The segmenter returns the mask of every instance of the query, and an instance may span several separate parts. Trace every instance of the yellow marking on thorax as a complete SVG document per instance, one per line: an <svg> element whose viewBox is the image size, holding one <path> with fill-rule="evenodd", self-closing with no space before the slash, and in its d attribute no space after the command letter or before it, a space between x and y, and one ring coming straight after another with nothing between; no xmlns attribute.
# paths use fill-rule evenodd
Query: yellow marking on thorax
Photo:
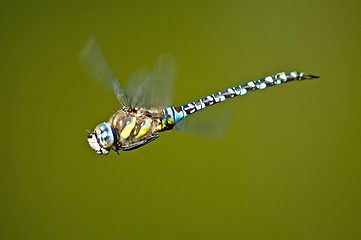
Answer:
<svg viewBox="0 0 361 240"><path fill-rule="evenodd" d="M165 121L163 120L158 119L158 124L159 122L157 130L159 131L163 130L166 126Z"/></svg>
<svg viewBox="0 0 361 240"><path fill-rule="evenodd" d="M135 127L136 119L137 118L133 117L129 120L131 121L125 126L120 134L121 137L125 139L128 137L129 137L130 134L134 128Z"/></svg>
<svg viewBox="0 0 361 240"><path fill-rule="evenodd" d="M151 127L151 123L148 119L144 119L143 124L142 124L138 133L136 136L136 138L139 138L143 136L148 132Z"/></svg>

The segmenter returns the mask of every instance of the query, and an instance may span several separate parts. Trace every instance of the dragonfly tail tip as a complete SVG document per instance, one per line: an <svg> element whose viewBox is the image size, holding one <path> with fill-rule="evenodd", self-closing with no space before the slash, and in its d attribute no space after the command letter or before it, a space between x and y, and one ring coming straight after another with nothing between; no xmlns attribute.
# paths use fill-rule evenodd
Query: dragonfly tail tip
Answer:
<svg viewBox="0 0 361 240"><path fill-rule="evenodd" d="M304 74L305 78L308 79L320 78L320 76L313 75L309 74Z"/></svg>

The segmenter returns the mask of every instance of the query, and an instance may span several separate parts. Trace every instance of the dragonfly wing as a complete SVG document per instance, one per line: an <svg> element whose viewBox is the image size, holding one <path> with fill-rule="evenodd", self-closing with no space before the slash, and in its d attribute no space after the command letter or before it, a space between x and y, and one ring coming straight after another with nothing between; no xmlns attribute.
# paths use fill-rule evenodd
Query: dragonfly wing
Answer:
<svg viewBox="0 0 361 240"><path fill-rule="evenodd" d="M150 89L152 87L151 82L151 77L152 79L151 73L149 69L139 69L131 75L128 81L127 90L128 97L129 96L131 96L130 104L133 106L144 107L149 107L149 102L148 102L151 96L150 95L151 92Z"/></svg>
<svg viewBox="0 0 361 240"><path fill-rule="evenodd" d="M150 101L153 106L169 106L172 104L173 98L174 89L176 80L176 61L173 55L165 54L160 56L153 69L153 75L152 73L153 78L152 85L155 85L152 89L152 95Z"/></svg>
<svg viewBox="0 0 361 240"><path fill-rule="evenodd" d="M105 58L103 53L94 35L92 35L88 40L81 51L79 57L79 59L85 69L95 81L102 85L109 90L113 91L117 97L120 103L124 106L128 106L128 101L127 96L123 88L114 74Z"/></svg>
<svg viewBox="0 0 361 240"><path fill-rule="evenodd" d="M176 77L176 63L175 59L172 55L166 54L162 54L158 59L156 63L151 71L145 69L141 69L134 73L130 78L128 82L128 86L127 91L130 96L132 96L131 104L148 108L155 107L163 107L172 105L172 100Z"/></svg>
<svg viewBox="0 0 361 240"><path fill-rule="evenodd" d="M216 141L223 139L226 135L228 131L235 114L234 109L231 105L233 105L224 103L222 106L215 105L210 108L205 109L184 119L177 124L174 129L178 131L184 132L186 134L198 136Z"/></svg>

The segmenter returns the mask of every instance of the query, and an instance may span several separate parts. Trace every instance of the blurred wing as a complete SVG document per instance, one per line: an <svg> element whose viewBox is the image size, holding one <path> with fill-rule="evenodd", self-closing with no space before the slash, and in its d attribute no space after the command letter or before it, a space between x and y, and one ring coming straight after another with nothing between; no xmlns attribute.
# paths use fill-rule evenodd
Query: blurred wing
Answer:
<svg viewBox="0 0 361 240"><path fill-rule="evenodd" d="M114 92L118 99L120 103L124 106L128 106L128 100L126 94L118 80L115 75L110 68L96 39L92 34L81 51L79 57L79 59L82 64L84 68L95 81L101 84L106 88Z"/></svg>
<svg viewBox="0 0 361 240"><path fill-rule="evenodd" d="M132 74L128 82L127 93L132 97L131 104L134 105L148 108L155 107L163 107L172 105L172 100L176 76L176 62L174 57L168 54L162 54L158 59L151 72L146 69L141 69Z"/></svg>
<svg viewBox="0 0 361 240"><path fill-rule="evenodd" d="M174 129L185 133L191 135L199 136L204 138L211 139L215 141L219 141L223 139L226 135L228 131L235 114L234 108L232 107L233 103L225 102L224 103L207 108L200 111L184 119L176 125Z"/></svg>
<svg viewBox="0 0 361 240"><path fill-rule="evenodd" d="M129 96L131 96L130 104L133 106L144 107L150 107L150 95L151 91L148 91L151 89L152 85L152 76L151 72L147 69L139 69L131 75L128 81L127 90L128 97Z"/></svg>

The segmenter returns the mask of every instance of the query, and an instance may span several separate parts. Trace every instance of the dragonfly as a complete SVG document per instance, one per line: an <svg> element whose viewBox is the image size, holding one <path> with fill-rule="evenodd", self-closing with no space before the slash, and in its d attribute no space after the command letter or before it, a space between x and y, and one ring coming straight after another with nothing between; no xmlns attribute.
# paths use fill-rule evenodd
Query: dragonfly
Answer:
<svg viewBox="0 0 361 240"><path fill-rule="evenodd" d="M87 41L80 54L79 59L86 71L92 76L94 80L113 91L122 107L121 109L111 116L108 122L103 122L96 126L94 130L88 136L87 140L90 146L97 154L106 155L112 150L116 152L133 150L143 146L157 139L160 132L171 130L177 126L187 117L208 107L235 97L244 95L250 92L267 88L268 87L298 80L308 80L320 77L296 71L286 73L282 72L252 81L211 94L192 102L176 107L171 107L171 95L174 85L174 81L175 69L174 65L175 60L169 55L164 55L160 57L152 72L141 70L138 71L130 77L127 88L123 87L111 69L95 37L92 35Z"/></svg>

